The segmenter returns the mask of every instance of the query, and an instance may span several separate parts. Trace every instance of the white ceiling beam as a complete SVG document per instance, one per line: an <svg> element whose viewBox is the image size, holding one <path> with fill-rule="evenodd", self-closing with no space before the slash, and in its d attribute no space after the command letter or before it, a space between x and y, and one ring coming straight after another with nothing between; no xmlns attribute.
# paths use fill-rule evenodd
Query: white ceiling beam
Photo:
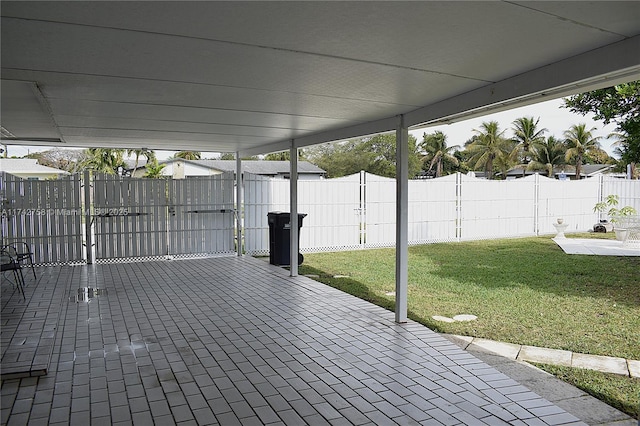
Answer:
<svg viewBox="0 0 640 426"><path fill-rule="evenodd" d="M395 116L351 126L345 127L308 135L296 139L296 145L300 148L319 144L327 142L345 140L352 138L359 137L392 131L396 128L397 122L396 116ZM289 149L292 140L288 139L248 149L242 150L241 153L243 157L267 153L283 151Z"/></svg>
<svg viewBox="0 0 640 426"><path fill-rule="evenodd" d="M421 108L406 114L407 125L412 126L424 124L435 124L450 123L505 110L597 89L608 87L613 85L640 79L640 35L551 64Z"/></svg>

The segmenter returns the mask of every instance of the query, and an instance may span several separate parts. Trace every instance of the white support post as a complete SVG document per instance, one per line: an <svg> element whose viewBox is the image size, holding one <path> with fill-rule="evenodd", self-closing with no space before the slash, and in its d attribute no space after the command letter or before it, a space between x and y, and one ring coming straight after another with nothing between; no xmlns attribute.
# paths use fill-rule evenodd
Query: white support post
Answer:
<svg viewBox="0 0 640 426"><path fill-rule="evenodd" d="M92 214L91 209L92 197L90 173L89 169L84 171L84 198L85 230L86 258L87 264L93 264L94 260L93 251L92 224Z"/></svg>
<svg viewBox="0 0 640 426"><path fill-rule="evenodd" d="M294 277L298 276L298 264L299 242L299 234L297 200L298 163L297 165L298 155L297 145L295 140L291 140L290 151L290 276Z"/></svg>
<svg viewBox="0 0 640 426"><path fill-rule="evenodd" d="M404 116L401 114L396 132L396 286L395 319L396 323L407 323L407 318L408 272L408 127L406 126Z"/></svg>
<svg viewBox="0 0 640 426"><path fill-rule="evenodd" d="M603 202L605 197L604 192L604 185L603 176L599 174L598 179L598 185L597 198L598 202ZM598 211L597 214L597 220L598 222L603 218L604 214L602 211Z"/></svg>
<svg viewBox="0 0 640 426"><path fill-rule="evenodd" d="M460 172L456 172L456 231L455 235L457 243L461 241L463 229L462 218L462 189L463 191L462 182L462 175Z"/></svg>
<svg viewBox="0 0 640 426"><path fill-rule="evenodd" d="M242 209L243 187L243 180L241 164L241 160L239 151L235 151L236 161L236 206L235 208L236 212L235 216L236 220L237 256L242 256L243 250L243 240L242 217Z"/></svg>
<svg viewBox="0 0 640 426"><path fill-rule="evenodd" d="M360 187L359 210L359 237L358 241L360 248L364 248L366 240L366 173L363 169L360 172Z"/></svg>
<svg viewBox="0 0 640 426"><path fill-rule="evenodd" d="M534 232L536 236L540 236L540 217L539 219L540 211L540 176L537 171L534 175L534 214L533 212L534 218Z"/></svg>

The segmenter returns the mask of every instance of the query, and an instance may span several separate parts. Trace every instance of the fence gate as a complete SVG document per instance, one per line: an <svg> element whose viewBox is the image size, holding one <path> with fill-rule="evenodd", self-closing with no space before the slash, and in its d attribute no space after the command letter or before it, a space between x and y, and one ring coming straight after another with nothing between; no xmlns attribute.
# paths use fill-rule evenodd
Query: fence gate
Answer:
<svg viewBox="0 0 640 426"><path fill-rule="evenodd" d="M172 256L181 257L208 254L231 254L235 251L234 238L233 173L227 173L222 175L180 179L151 179L131 178L108 175L96 175L93 182L93 226L95 237L95 258L98 262L107 260L148 258Z"/></svg>
<svg viewBox="0 0 640 426"><path fill-rule="evenodd" d="M193 177L186 179L177 179L168 181L169 219L168 235L169 239L169 254L180 257L197 254L230 254L235 251L234 238L235 215L234 204L234 182L233 173L225 173L220 175L201 177Z"/></svg>
<svg viewBox="0 0 640 426"><path fill-rule="evenodd" d="M30 245L34 253L34 263L45 264L80 263L84 261L82 220L83 216L81 197L81 179L78 174L53 180L29 180L0 172L0 194L2 198L2 245L18 241L24 241Z"/></svg>
<svg viewBox="0 0 640 426"><path fill-rule="evenodd" d="M108 259L154 257L168 255L167 232L167 181L163 179L144 179L121 177L112 175L96 174L93 181L93 219L95 238L95 257L97 261Z"/></svg>

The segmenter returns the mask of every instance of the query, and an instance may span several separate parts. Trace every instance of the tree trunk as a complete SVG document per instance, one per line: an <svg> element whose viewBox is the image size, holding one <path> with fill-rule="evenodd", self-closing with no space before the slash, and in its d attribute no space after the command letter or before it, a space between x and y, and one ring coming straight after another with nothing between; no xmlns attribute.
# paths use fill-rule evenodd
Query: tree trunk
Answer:
<svg viewBox="0 0 640 426"><path fill-rule="evenodd" d="M576 180L580 180L581 178L582 157L581 155L576 158Z"/></svg>
<svg viewBox="0 0 640 426"><path fill-rule="evenodd" d="M488 174L487 179L492 180L493 178L493 159L491 158L489 158L486 164L485 172Z"/></svg>
<svg viewBox="0 0 640 426"><path fill-rule="evenodd" d="M133 172L132 170L131 177L134 177L138 167L139 161L139 156L140 155L136 154L135 162Z"/></svg>

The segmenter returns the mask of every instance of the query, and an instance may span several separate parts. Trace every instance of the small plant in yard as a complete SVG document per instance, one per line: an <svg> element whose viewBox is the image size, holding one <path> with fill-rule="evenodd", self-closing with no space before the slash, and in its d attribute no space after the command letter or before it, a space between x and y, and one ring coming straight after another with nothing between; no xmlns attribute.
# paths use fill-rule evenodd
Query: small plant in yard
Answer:
<svg viewBox="0 0 640 426"><path fill-rule="evenodd" d="M607 196L605 200L598 203L594 206L594 212L599 212L601 213L606 211L606 213L610 218L610 223L618 223L622 221L624 217L632 216L637 214L637 210L631 206L625 206L621 208L617 208L619 201L619 196L612 194Z"/></svg>

